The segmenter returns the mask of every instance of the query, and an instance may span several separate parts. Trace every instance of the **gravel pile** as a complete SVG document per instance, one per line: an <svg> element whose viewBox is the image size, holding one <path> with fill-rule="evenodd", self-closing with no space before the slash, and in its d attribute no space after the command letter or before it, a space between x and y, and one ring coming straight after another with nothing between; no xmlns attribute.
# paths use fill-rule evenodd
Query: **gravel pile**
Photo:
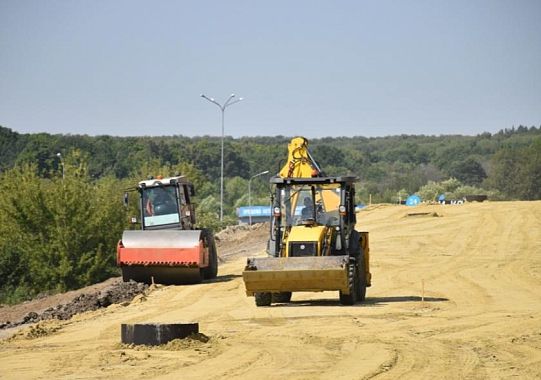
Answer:
<svg viewBox="0 0 541 380"><path fill-rule="evenodd" d="M243 232L247 233L251 231L255 231L263 229L268 229L268 223L254 223L253 225L243 224L227 226L226 228L215 234L215 239L218 241L226 241L234 239L238 240L240 234L241 236Z"/></svg>

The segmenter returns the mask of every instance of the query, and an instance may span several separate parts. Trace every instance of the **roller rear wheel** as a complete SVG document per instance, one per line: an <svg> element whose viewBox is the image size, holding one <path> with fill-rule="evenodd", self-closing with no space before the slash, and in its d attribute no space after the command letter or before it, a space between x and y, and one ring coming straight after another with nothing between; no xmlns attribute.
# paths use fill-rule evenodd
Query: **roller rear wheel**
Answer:
<svg viewBox="0 0 541 380"><path fill-rule="evenodd" d="M203 277L206 279L213 279L217 277L218 269L218 262L217 251L215 241L213 236L211 232L207 230L203 230L203 236L205 248L206 246L208 250L209 260L209 266L204 268L202 271Z"/></svg>

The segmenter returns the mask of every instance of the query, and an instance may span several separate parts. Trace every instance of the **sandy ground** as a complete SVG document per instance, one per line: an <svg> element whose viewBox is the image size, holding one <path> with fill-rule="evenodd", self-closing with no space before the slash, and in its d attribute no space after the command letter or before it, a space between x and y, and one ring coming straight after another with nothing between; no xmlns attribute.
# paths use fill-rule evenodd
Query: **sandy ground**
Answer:
<svg viewBox="0 0 541 380"><path fill-rule="evenodd" d="M198 379L202 378L291 379L397 379L497 379L501 378L536 379L541 378L541 202L502 202L444 206L374 206L359 213L359 229L370 231L373 284L368 290L366 303L349 307L339 306L337 292L313 293L295 293L291 304L257 308L252 298L245 295L241 274L247 255L264 254L265 232L260 230L221 244L223 260L217 281L198 285L160 287L145 297L139 297L127 306L113 305L107 308L79 315L68 321L48 321L20 330L14 337L0 342L0 379L65 378L74 379L107 378ZM175 322L198 321L202 332L211 338L208 342L190 340L160 348L135 348L120 345L120 323ZM411 212L431 214L407 216Z"/></svg>

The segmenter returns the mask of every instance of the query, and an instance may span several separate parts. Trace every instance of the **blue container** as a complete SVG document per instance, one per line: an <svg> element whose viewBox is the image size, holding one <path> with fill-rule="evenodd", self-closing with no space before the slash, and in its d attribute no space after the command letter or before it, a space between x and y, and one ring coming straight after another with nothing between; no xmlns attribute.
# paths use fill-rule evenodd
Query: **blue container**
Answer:
<svg viewBox="0 0 541 380"><path fill-rule="evenodd" d="M417 195L410 195L406 200L406 205L409 206L416 206L421 203L421 198Z"/></svg>

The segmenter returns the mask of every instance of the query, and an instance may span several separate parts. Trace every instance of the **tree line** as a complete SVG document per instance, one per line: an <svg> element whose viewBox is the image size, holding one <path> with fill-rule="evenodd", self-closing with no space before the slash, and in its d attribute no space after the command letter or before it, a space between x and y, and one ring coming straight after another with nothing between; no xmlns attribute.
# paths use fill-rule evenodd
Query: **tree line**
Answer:
<svg viewBox="0 0 541 380"><path fill-rule="evenodd" d="M150 175L171 175L176 172L187 175L195 184L199 225L219 229L236 221L235 208L248 205L247 183L254 174L269 170L271 175L278 172L287 157L287 145L292 136L226 138L224 153L225 190L224 195L224 222L219 222L220 138L208 136L123 137L75 135L21 134L0 126L0 274L0 302L16 302L43 292L65 291L97 282L118 273L115 264L115 248L124 228L129 228L128 217L137 215L136 200L131 197L128 209L122 203L123 191ZM427 200L434 200L441 193L457 197L477 192L489 195L489 199L541 200L541 128L519 126L494 133L485 133L474 136L420 136L404 135L372 138L360 137L330 137L309 140L311 153L328 175L357 175L360 179L357 202L393 202L410 194L417 193ZM268 204L268 177L262 176L251 182L252 204Z"/></svg>
<svg viewBox="0 0 541 380"><path fill-rule="evenodd" d="M364 137L331 137L309 140L311 152L325 172L332 174L355 174L360 178L364 194L371 194L376 201L389 201L400 189L412 193L430 181L439 181L453 177L467 185L484 187L499 192L503 199L541 199L541 190L539 184L539 158L541 127L518 126L493 133L485 133L474 136L448 135L439 136L407 135L368 138ZM47 178L61 170L58 152L64 155L76 150L88 159L88 175L95 180L109 175L118 179L130 178L144 166L150 163L167 166L189 164L204 178L202 194L216 196L218 190L220 171L220 138L208 136L197 137L175 136L147 137L124 137L79 135L21 134L0 126L0 171L25 163L37 164L38 175ZM287 144L292 136L225 138L224 161L224 175L227 180L246 181L254 174L266 170L277 174L287 155ZM238 199L228 199L231 206Z"/></svg>

